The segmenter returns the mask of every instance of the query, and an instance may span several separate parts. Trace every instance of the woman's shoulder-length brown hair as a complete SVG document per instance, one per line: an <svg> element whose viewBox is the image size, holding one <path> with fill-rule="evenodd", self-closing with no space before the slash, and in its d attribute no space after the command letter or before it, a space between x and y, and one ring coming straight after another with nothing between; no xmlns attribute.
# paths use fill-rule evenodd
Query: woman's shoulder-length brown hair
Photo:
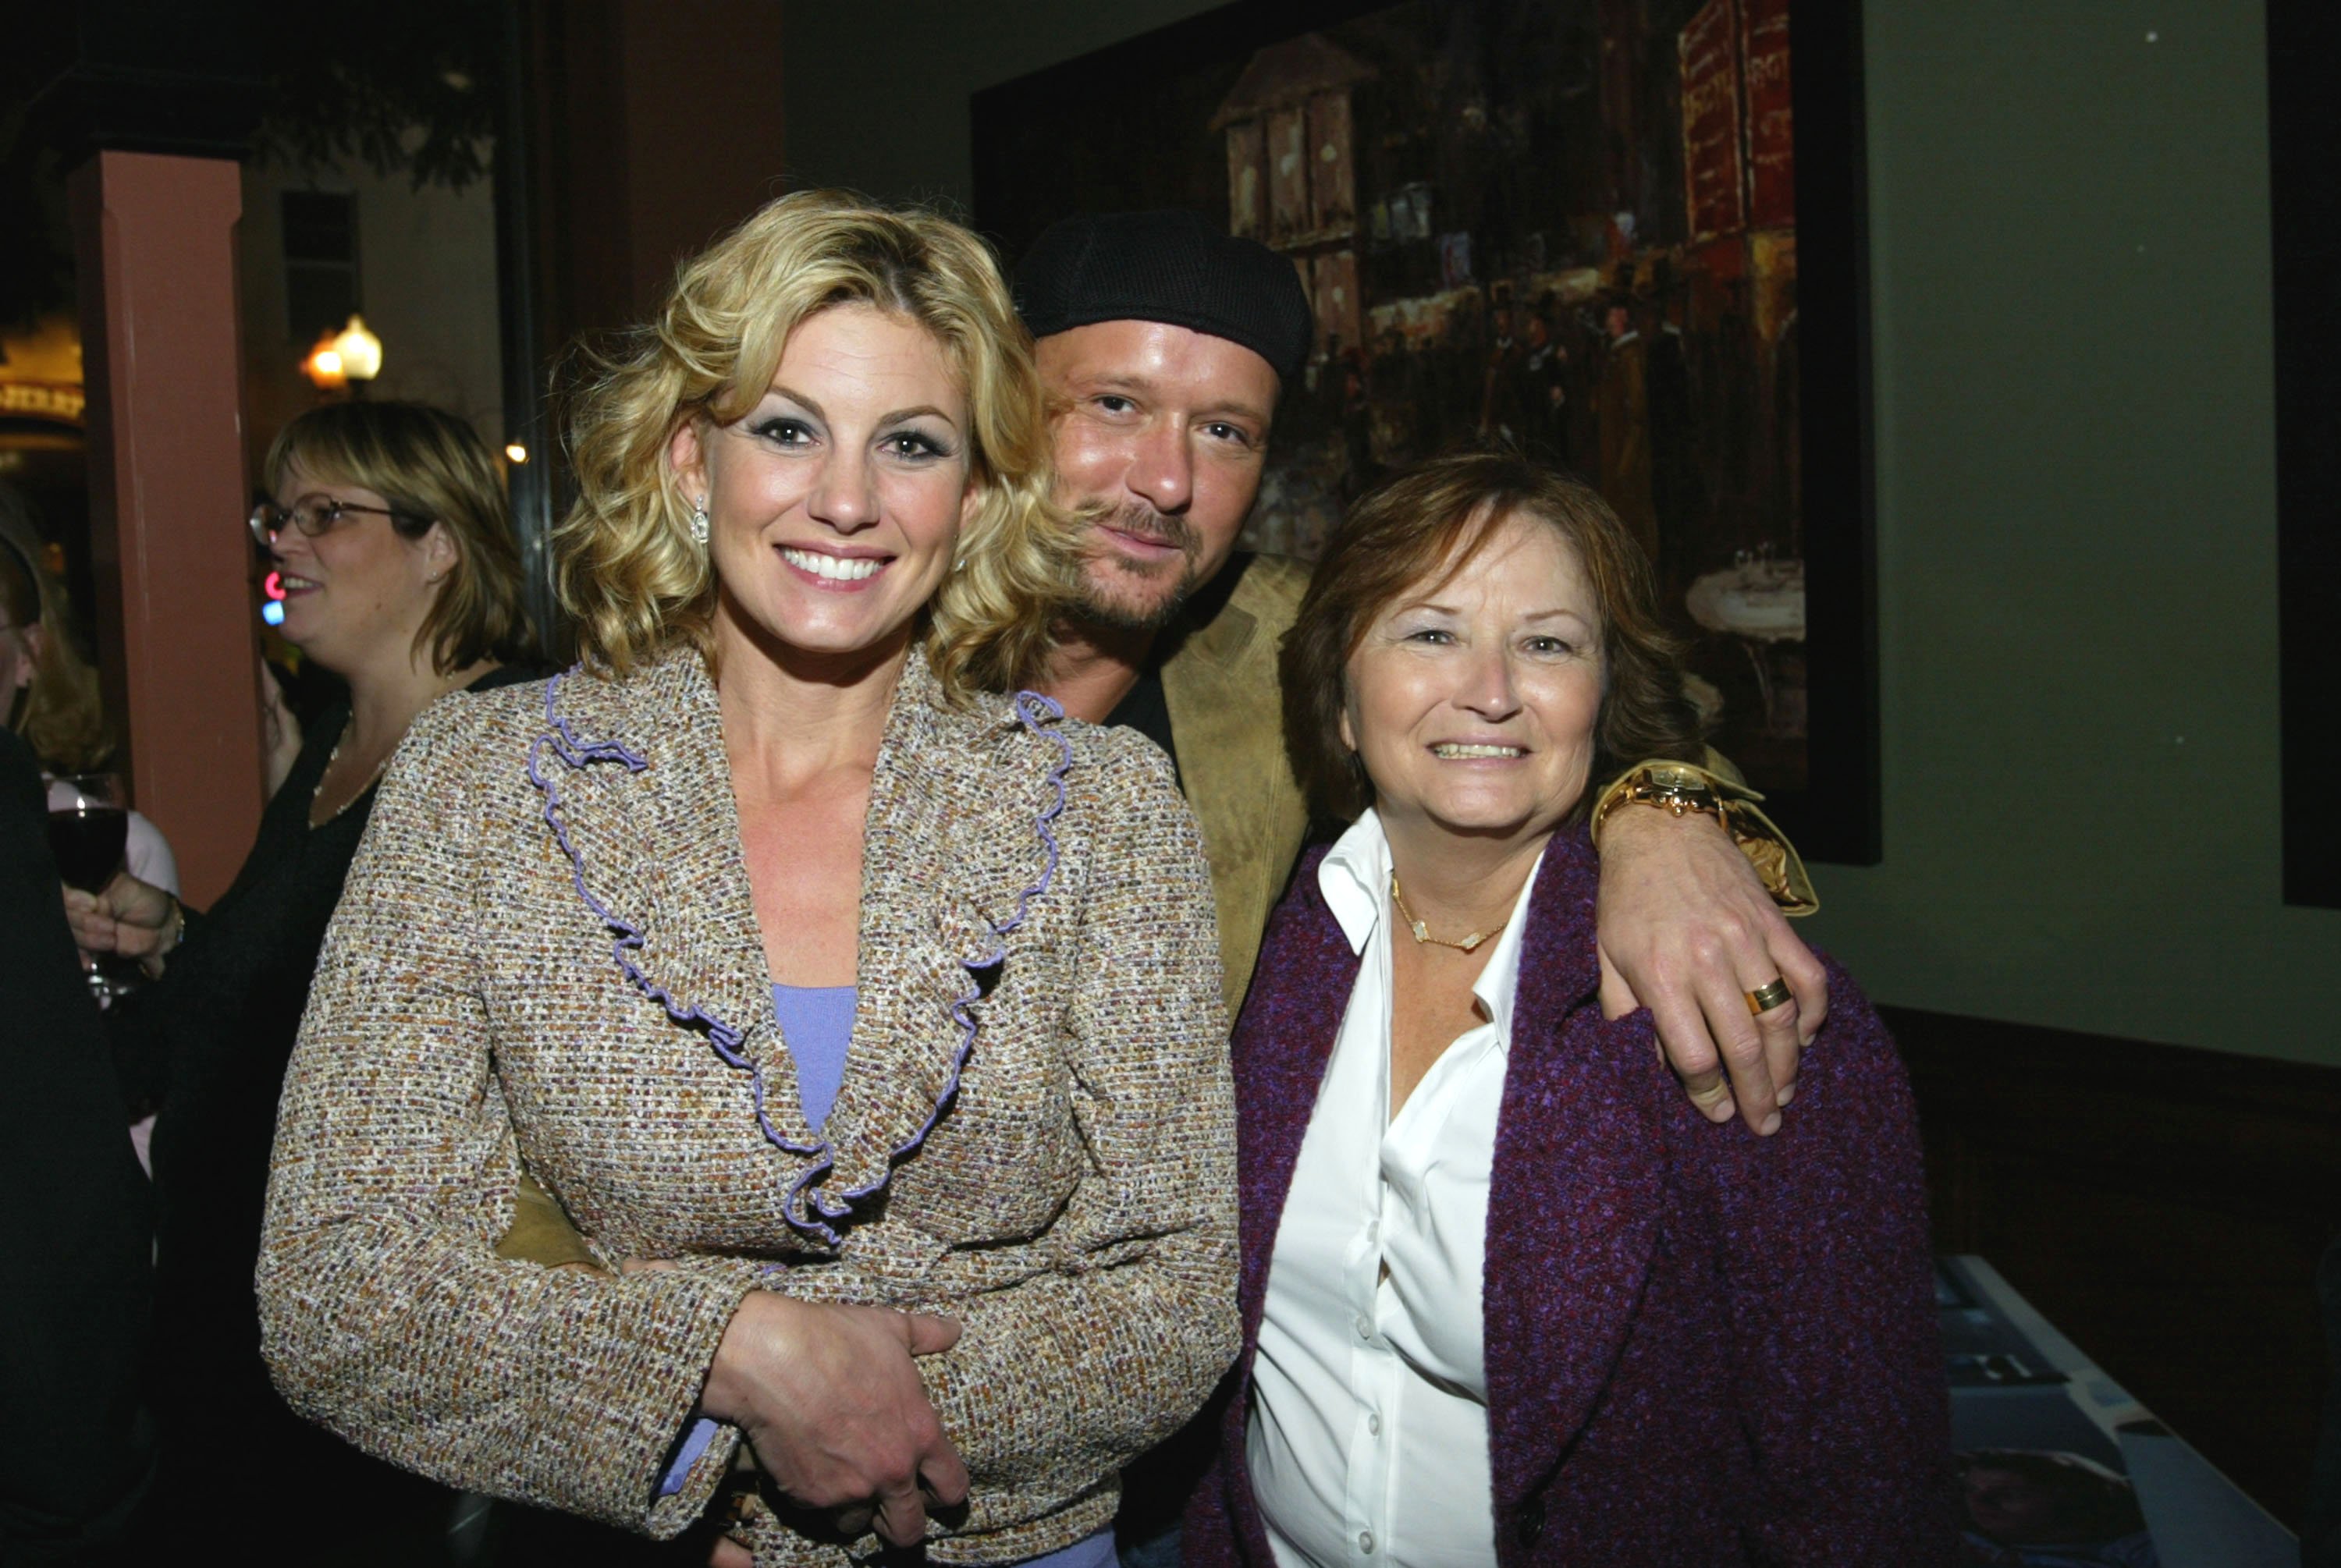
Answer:
<svg viewBox="0 0 2341 1568"><path fill-rule="evenodd" d="M1390 477L1355 501L1319 562L1280 655L1286 737L1294 767L1316 809L1347 822L1373 802L1370 785L1340 734L1349 662L1376 619L1404 597L1444 581L1470 561L1505 519L1521 514L1551 525L1574 549L1596 593L1606 689L1596 732L1595 779L1636 761L1660 757L1697 762L1704 756L1697 715L1683 692L1680 642L1662 624L1648 557L1608 504L1588 484L1507 452L1474 450L1433 458ZM1591 789L1577 803L1572 820L1590 808Z"/></svg>
<svg viewBox="0 0 2341 1568"><path fill-rule="evenodd" d="M354 485L381 494L396 513L390 524L403 538L419 539L435 523L455 547L459 563L445 575L416 635L416 649L428 650L434 670L447 675L490 658L508 661L533 657L535 642L523 603L523 572L503 476L475 427L456 413L416 402L354 402L317 406L295 419L274 438L262 463L262 480L272 494L282 491L295 466L310 480Z"/></svg>

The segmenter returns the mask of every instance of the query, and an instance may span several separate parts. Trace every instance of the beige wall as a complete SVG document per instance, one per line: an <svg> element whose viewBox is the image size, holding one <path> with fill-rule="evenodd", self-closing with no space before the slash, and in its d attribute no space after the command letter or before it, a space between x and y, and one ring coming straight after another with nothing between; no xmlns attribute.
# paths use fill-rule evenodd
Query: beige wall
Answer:
<svg viewBox="0 0 2341 1568"><path fill-rule="evenodd" d="M1887 860L1875 869L1833 871L1823 933L1884 997L1914 1005L2341 1065L2332 978L2341 972L2341 914L2285 908L2280 892L2275 501L2265 60L2259 7L2197 0L2160 6L1871 0L1868 16Z"/></svg>
<svg viewBox="0 0 2341 1568"><path fill-rule="evenodd" d="M313 342L288 336L279 194L289 188L347 193L355 195L363 307L368 326L384 342L384 365L372 395L426 402L472 419L493 450L503 444L493 195L485 179L455 192L434 186L416 191L403 174L380 177L359 164L323 170L296 170L254 160L244 169L244 213L239 239L248 442L255 461L278 429L316 402L316 393L297 368Z"/></svg>

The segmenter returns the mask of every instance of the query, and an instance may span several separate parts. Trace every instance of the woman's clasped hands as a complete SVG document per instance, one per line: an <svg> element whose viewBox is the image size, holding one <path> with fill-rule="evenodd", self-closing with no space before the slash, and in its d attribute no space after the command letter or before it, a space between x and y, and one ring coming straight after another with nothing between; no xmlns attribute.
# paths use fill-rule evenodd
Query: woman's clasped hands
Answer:
<svg viewBox="0 0 2341 1568"><path fill-rule="evenodd" d="M907 1546L925 1540L928 1510L958 1506L968 1496L968 1473L927 1396L913 1359L948 1350L961 1336L953 1318L873 1306L816 1305L759 1290L745 1299L727 1328L704 1386L700 1407L710 1417L738 1427L772 1485L798 1504L831 1514L840 1530L852 1535L868 1527L892 1545ZM745 1560L719 1551L717 1562Z"/></svg>

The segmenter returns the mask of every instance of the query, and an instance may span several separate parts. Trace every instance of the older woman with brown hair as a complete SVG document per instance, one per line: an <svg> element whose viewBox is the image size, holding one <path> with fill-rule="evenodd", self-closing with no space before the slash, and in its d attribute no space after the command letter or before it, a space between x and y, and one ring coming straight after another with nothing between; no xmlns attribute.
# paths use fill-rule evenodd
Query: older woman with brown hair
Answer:
<svg viewBox="0 0 2341 1568"><path fill-rule="evenodd" d="M1332 848L1306 860L1271 925L1236 1038L1244 1336L1218 1464L1188 1515L1188 1562L1300 1564L1935 1563L1948 1556L1947 1396L1934 1322L1918 1148L1908 1088L1891 1045L1859 994L1833 968L1828 1018L1799 1071L1796 1112L1773 1139L1701 1119L1667 1074L1647 1011L1605 1017L1587 784L1629 759L1700 755L1672 646L1655 618L1647 564L1598 494L1507 455L1469 453L1429 462L1360 500L1319 566L1282 656L1292 749L1322 800L1356 821Z"/></svg>
<svg viewBox="0 0 2341 1568"><path fill-rule="evenodd" d="M584 660L553 682L435 709L395 761L328 945L285 1093L259 1286L269 1357L294 1405L372 1452L462 1486L671 1536L705 1512L744 1444L762 1478L727 1519L760 1563L843 1563L894 1543L949 1563L1108 1564L1118 1469L1199 1406L1233 1351L1232 1125L1209 878L1195 828L1162 756L1130 732L1075 723L1031 692L1080 537L1052 503L1041 392L1004 284L981 241L948 221L812 192L779 198L682 269L660 317L599 360L571 423L580 498L556 542ZM657 1258L657 1271L571 1270L500 1255L527 1172L607 1264Z"/></svg>

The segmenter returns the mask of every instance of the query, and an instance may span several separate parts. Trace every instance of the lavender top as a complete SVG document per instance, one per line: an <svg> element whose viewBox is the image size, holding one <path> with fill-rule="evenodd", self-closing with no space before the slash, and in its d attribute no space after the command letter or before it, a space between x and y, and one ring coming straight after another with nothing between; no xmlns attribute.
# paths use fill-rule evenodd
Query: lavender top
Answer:
<svg viewBox="0 0 2341 1568"><path fill-rule="evenodd" d="M796 1070L800 1103L809 1124L817 1131L822 1126L842 1085L858 997L857 987L810 987L774 984L772 987L774 1012ZM1104 1530L1069 1547L1031 1561L1022 1568L1111 1568L1116 1560L1111 1532ZM715 1434L717 1423L702 1417L694 1422L679 1444L662 1485L662 1496L679 1493L691 1469Z"/></svg>
<svg viewBox="0 0 2341 1568"><path fill-rule="evenodd" d="M774 983L772 987L774 1012L796 1069L800 1103L809 1126L821 1130L842 1085L859 991L852 986L823 987L795 987Z"/></svg>
<svg viewBox="0 0 2341 1568"><path fill-rule="evenodd" d="M774 983L771 987L774 1014L796 1068L800 1105L809 1124L817 1131L823 1126L842 1085L858 997L857 987L810 987ZM702 1416L694 1421L681 1439L662 1481L660 1496L670 1496L681 1492L692 1469L716 1434L718 1423Z"/></svg>

